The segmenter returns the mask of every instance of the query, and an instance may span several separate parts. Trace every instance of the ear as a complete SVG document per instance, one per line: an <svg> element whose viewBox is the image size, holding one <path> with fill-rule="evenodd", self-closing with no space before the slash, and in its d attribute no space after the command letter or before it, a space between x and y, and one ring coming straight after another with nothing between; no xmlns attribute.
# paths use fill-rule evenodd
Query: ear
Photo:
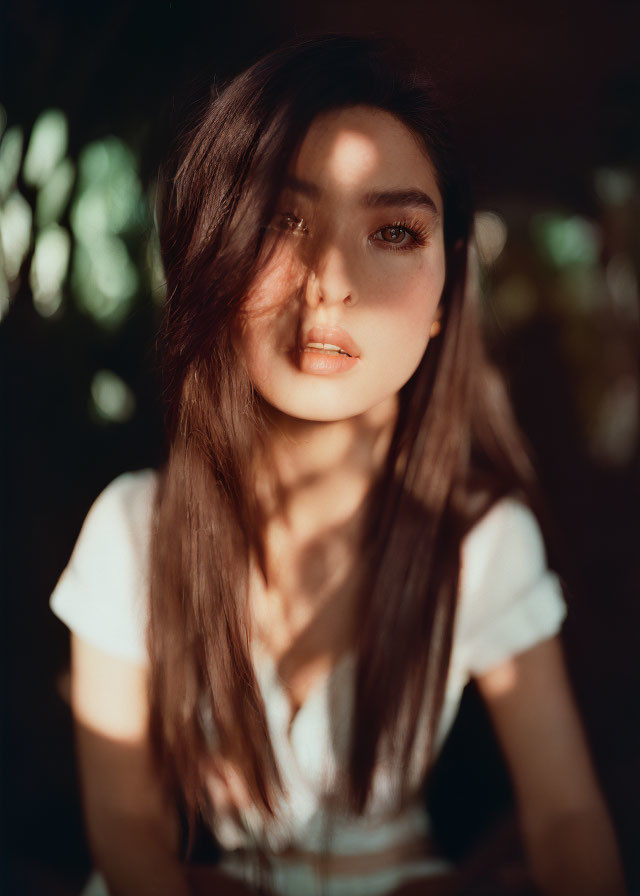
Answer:
<svg viewBox="0 0 640 896"><path fill-rule="evenodd" d="M431 339L436 336L441 332L441 327L442 307L440 303L436 310L436 312L430 327L429 333Z"/></svg>

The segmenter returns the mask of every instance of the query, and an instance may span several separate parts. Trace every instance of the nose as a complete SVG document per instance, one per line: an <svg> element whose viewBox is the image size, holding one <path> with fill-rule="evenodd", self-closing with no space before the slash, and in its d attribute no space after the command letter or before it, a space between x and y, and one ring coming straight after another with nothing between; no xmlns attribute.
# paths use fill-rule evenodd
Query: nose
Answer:
<svg viewBox="0 0 640 896"><path fill-rule="evenodd" d="M314 309L321 305L328 306L338 304L352 305L356 300L354 279L348 272L346 259L343 252L337 246L327 246L311 263L311 268L306 282L305 297L307 304Z"/></svg>

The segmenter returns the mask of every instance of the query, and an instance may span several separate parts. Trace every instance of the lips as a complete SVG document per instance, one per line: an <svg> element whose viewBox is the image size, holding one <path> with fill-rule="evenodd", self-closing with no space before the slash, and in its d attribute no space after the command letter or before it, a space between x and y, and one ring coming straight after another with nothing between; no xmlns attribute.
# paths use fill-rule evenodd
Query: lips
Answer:
<svg viewBox="0 0 640 896"><path fill-rule="evenodd" d="M330 352L337 353L342 353L352 358L360 358L360 349L348 333L340 327L325 327L315 326L307 331L300 345L301 352L314 352L326 354Z"/></svg>
<svg viewBox="0 0 640 896"><path fill-rule="evenodd" d="M340 327L332 326L314 326L301 335L299 342L292 354L294 362L299 371L305 374L316 376L325 376L346 374L360 364L360 349L348 333Z"/></svg>

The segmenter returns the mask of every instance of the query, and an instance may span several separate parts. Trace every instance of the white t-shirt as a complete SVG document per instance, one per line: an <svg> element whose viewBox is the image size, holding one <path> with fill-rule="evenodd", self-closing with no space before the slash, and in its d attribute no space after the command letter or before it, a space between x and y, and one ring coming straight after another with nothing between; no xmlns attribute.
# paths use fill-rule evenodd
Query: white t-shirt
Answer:
<svg viewBox="0 0 640 896"><path fill-rule="evenodd" d="M316 891L317 881L311 866L276 860L278 852L290 847L309 853L327 849L327 824L331 826L330 852L346 854L376 853L415 836L428 835L430 823L420 795L420 780L416 780L416 801L400 813L396 810L398 770L391 760L378 763L371 798L363 817L341 816L322 803L345 762L352 705L354 653L345 654L322 685L313 689L296 715L289 731L289 703L270 658L255 652L254 662L274 749L287 792L274 823L266 830L257 813L245 812L240 826L230 817L211 818L212 830L226 853L222 864L232 873L249 879L252 872L239 851L257 842L275 856L273 869L276 892L299 896ZM498 501L464 538L458 605L444 706L437 734L438 747L443 743L457 712L463 688L471 676L477 675L558 632L567 612L557 576L548 569L541 534L533 513L516 499L508 497ZM146 646L149 532L157 475L152 469L118 476L97 498L86 519L69 562L51 597L51 609L77 635L115 656L142 663L148 662ZM439 858L406 863L363 877L334 876L323 890L330 896L383 893L411 875L436 873L447 866Z"/></svg>

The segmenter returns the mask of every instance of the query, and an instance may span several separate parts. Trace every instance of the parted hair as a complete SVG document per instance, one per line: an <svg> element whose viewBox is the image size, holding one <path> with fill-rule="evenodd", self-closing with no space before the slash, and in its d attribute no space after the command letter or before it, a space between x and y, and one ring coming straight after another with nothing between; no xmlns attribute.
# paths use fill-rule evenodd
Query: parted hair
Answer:
<svg viewBox="0 0 640 896"><path fill-rule="evenodd" d="M266 222L272 219L287 171L312 121L327 110L364 105L390 112L418 138L433 167L442 197L446 274L441 304L441 334L430 342L417 370L401 391L397 421L384 467L371 489L360 549L365 569L357 599L355 694L346 793L351 812L364 812L383 738L392 734L406 775L415 749L427 770L444 695L458 592L461 541L469 529L500 495L514 491L534 501L535 478L501 378L486 358L476 292L468 273L473 224L471 194L432 81L400 50L379 39L330 35L293 42L267 55L226 84L213 90L196 123L181 139L163 174L160 240L167 285L166 309L159 342L166 406L167 456L157 492L151 548L149 633L151 725L156 757L169 785L179 792L192 822L208 809L203 769L213 752L234 762L254 802L267 820L276 810L282 782L251 657L247 598L249 556L263 557L261 517L252 478L253 460L269 450L263 410L232 337L251 285L261 273ZM421 707L427 706L428 732L416 742Z"/></svg>

